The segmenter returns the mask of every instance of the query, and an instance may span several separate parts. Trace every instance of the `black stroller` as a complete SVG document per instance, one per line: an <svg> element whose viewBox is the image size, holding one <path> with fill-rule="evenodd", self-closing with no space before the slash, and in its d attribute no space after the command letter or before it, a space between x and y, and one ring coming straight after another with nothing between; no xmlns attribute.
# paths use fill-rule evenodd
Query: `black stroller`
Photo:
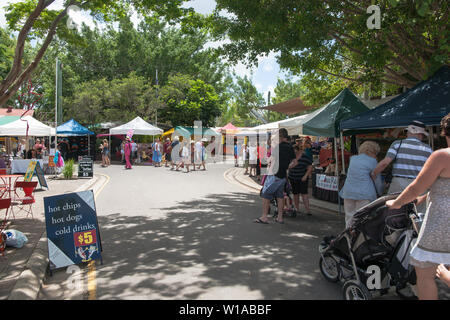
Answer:
<svg viewBox="0 0 450 320"><path fill-rule="evenodd" d="M397 198L398 194L394 194L382 197L361 208L354 216L353 224L336 237L325 237L319 247L320 255L319 264L322 275L330 282L343 282L343 296L345 300L371 300L373 292L382 295L388 293L391 287L395 287L397 294L404 298L415 298L410 286L415 285L416 277L413 267L409 265L409 253L417 237L418 233L415 223L419 222L419 217L415 209L415 205L411 203L397 210L388 209L385 205L386 201Z"/></svg>

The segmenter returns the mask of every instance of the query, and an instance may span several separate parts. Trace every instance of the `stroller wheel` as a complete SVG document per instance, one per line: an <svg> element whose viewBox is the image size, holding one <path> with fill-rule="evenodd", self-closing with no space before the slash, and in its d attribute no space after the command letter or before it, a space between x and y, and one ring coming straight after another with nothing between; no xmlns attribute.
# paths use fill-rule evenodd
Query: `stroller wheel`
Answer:
<svg viewBox="0 0 450 320"><path fill-rule="evenodd" d="M370 291L367 288L364 284L359 281L355 280L350 280L346 282L345 282L343 286L343 298L346 300L371 300L372 298Z"/></svg>
<svg viewBox="0 0 450 320"><path fill-rule="evenodd" d="M341 272L337 261L331 256L321 256L319 263L320 270L322 274L325 278L326 280L334 283L338 281L339 281Z"/></svg>

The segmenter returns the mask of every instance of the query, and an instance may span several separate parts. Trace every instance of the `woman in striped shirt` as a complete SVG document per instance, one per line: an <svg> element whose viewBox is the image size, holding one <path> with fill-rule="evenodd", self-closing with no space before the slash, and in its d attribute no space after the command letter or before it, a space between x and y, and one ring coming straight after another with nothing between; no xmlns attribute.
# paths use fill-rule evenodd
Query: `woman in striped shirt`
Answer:
<svg viewBox="0 0 450 320"><path fill-rule="evenodd" d="M292 188L294 197L294 203L295 209L299 214L299 195L301 194L303 203L305 207L307 215L311 215L309 204L308 191L309 178L312 172L312 165L313 161L305 151L300 147L297 144L294 148L298 162L297 166L290 169L288 174L288 178Z"/></svg>

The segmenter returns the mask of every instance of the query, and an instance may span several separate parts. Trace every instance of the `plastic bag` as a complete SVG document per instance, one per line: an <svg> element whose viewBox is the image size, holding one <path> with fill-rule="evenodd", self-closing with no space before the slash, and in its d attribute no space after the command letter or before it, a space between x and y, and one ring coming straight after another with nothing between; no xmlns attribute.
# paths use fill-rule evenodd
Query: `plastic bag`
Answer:
<svg viewBox="0 0 450 320"><path fill-rule="evenodd" d="M9 246L17 248L21 248L28 242L28 238L21 232L17 230L10 229L8 230L4 230L3 232L6 236L6 246Z"/></svg>

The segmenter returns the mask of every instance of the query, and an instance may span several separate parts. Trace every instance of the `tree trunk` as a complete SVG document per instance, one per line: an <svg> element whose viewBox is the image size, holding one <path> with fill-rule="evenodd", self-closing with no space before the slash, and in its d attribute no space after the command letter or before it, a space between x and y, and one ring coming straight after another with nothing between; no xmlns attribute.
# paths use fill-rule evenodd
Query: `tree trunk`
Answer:
<svg viewBox="0 0 450 320"><path fill-rule="evenodd" d="M22 83L28 80L33 72L37 67L40 61L44 55L55 34L58 25L62 19L67 13L67 8L64 9L54 20L44 41L35 58L23 72L21 63L26 37L34 23L44 9L55 0L43 1L45 0L40 0L36 8L27 20L25 24L20 31L17 43L13 67L5 79L0 86L0 107L4 105L17 91ZM69 6L76 2L73 0L67 5Z"/></svg>

